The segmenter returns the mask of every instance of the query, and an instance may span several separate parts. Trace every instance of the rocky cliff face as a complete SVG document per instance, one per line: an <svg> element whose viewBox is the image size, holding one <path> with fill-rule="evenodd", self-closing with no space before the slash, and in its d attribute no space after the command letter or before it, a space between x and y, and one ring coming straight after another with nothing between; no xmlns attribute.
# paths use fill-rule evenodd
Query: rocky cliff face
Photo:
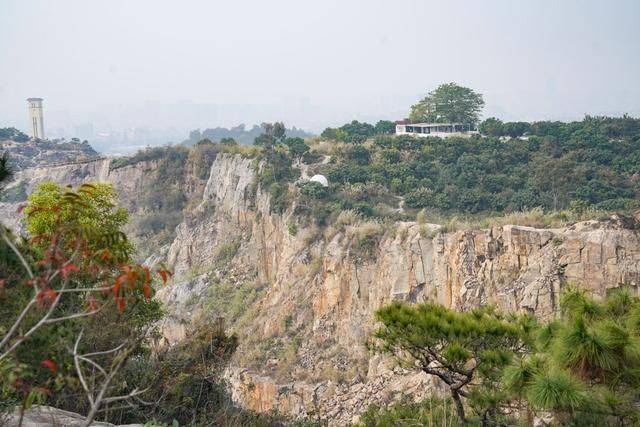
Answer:
<svg viewBox="0 0 640 427"><path fill-rule="evenodd" d="M513 225L487 229L437 233L438 226L408 222L389 224L359 221L346 213L334 224L323 231L294 218L290 213L271 215L268 195L252 188L255 171L253 160L219 153L211 166L208 180L188 189L190 201L166 254L166 261L175 273L174 283L158 292L170 313L162 326L168 342L179 340L191 326L225 316L231 329L239 335L241 344L227 375L236 401L258 411L274 410L294 416L316 416L340 424L347 422L372 403L384 403L405 394L417 397L438 386L421 374L402 371L383 358L367 353L364 343L375 326L373 315L376 309L396 299L417 302L430 299L459 310L490 303L507 310L531 312L542 318L555 315L559 291L570 282L601 295L624 282L636 287L640 282L640 234L616 219L578 223L566 228L543 230ZM150 161L111 171L101 161L94 164L42 172L29 170L20 176L32 186L43 175L69 184L92 178L112 182L135 217L146 214L135 206L136 194L145 190L155 166Z"/></svg>
<svg viewBox="0 0 640 427"><path fill-rule="evenodd" d="M165 327L166 337L177 340L194 319L211 316L211 299L222 295L214 290L220 285L261 290L260 298L243 300L247 305L235 319L233 327L240 335L242 344L229 375L235 399L258 411L275 410L297 416L314 414L342 424L373 403L381 403L407 393L418 396L426 391L429 380L421 375L404 372L367 353L364 343L374 327L373 312L396 298L414 302L430 299L460 310L490 303L511 311L527 311L544 318L555 314L559 292L568 282L585 287L600 295L624 282L637 287L640 279L640 236L616 220L585 222L561 229L543 230L513 225L482 230L464 230L443 234L436 233L438 226L413 223L381 224L344 221L323 231L296 223L291 215L270 215L268 197L259 191L253 198L250 187L254 172L249 160L221 156L213 163L202 201L192 218L180 224L168 258L176 273L175 285L164 290L162 296L175 309ZM228 247L229 242L238 242L223 266L218 264L220 249ZM373 247L364 249L356 242L362 233L375 236Z"/></svg>

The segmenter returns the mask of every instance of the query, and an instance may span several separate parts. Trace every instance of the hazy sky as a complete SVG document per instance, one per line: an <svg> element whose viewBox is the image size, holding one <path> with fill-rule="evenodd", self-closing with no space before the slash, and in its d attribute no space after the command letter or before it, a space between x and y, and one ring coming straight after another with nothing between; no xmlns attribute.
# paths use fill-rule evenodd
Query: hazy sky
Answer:
<svg viewBox="0 0 640 427"><path fill-rule="evenodd" d="M315 131L354 119L396 119L406 116L410 105L440 83L454 81L481 92L486 102L485 116L494 115L507 119L581 118L585 114L640 114L640 1L540 1L491 1L261 0L205 1L117 0L99 1L77 0L0 0L0 125L26 126L26 98L36 96L45 98L45 127L70 129L89 121L99 127L124 128L135 126L181 130L277 120Z"/></svg>

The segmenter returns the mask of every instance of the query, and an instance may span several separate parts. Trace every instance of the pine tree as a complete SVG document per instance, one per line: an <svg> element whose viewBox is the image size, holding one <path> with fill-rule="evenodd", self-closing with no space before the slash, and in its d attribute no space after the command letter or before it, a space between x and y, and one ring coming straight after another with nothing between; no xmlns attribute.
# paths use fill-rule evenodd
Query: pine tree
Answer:
<svg viewBox="0 0 640 427"><path fill-rule="evenodd" d="M455 312L437 304L427 303L415 306L398 303L379 309L375 316L384 325L375 332L372 346L378 350L392 354L404 365L420 369L429 375L436 376L448 386L459 420L464 423L468 420L463 399L468 401L483 421L494 420L502 414L499 408L507 397L497 385L501 378L503 368L511 362L515 354L527 351L531 343L531 337L535 324L529 316L503 316L490 306L467 312Z"/></svg>
<svg viewBox="0 0 640 427"><path fill-rule="evenodd" d="M553 411L559 423L596 423L602 425L625 425L639 421L638 403L640 382L640 337L639 332L640 300L622 288L599 302L581 291L569 290L561 297L561 318L547 324L538 331L537 347L534 354L522 357L505 370L504 381L513 396L524 399L535 410Z"/></svg>
<svg viewBox="0 0 640 427"><path fill-rule="evenodd" d="M9 166L9 161L7 153L3 153L0 157L0 185L12 175L12 172Z"/></svg>

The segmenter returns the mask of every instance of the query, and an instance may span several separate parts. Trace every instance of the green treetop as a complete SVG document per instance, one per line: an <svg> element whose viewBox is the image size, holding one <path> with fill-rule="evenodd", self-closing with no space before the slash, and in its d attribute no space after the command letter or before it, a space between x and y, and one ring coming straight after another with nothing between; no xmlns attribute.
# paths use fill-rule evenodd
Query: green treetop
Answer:
<svg viewBox="0 0 640 427"><path fill-rule="evenodd" d="M75 192L51 182L46 182L39 185L37 189L28 197L28 205L25 212L28 233L33 236L52 236L59 231L60 223L64 226L70 236L81 235L89 245L88 250L93 251L105 248L109 248L115 262L127 262L133 252L133 247L121 230L127 223L128 215L125 209L116 205L116 193L111 185L102 183L84 184ZM41 240L47 243L47 238Z"/></svg>
<svg viewBox="0 0 640 427"><path fill-rule="evenodd" d="M416 104L411 107L410 119L414 122L443 123L453 123L474 124L478 122L480 113L485 104L482 95L475 92L472 89L460 86L455 83L448 83L441 85Z"/></svg>

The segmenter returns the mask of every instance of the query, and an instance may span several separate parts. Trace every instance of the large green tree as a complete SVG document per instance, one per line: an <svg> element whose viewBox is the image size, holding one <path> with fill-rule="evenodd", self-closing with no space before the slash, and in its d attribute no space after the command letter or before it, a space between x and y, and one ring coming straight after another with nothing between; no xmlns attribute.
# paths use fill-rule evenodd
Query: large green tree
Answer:
<svg viewBox="0 0 640 427"><path fill-rule="evenodd" d="M65 227L65 232L72 236L76 233L82 234L87 245L87 250L94 251L107 248L116 262L124 262L129 261L134 248L122 231L128 219L128 214L124 208L117 206L115 189L110 184L96 183L84 185L75 192L71 191L51 182L44 182L28 197L28 204L25 210L27 230L31 236L48 236L42 240L43 245L49 244L48 238L58 232L61 224Z"/></svg>
<svg viewBox="0 0 640 427"><path fill-rule="evenodd" d="M395 122L386 120L381 120L376 123L376 124L374 128L376 134L385 134L390 135L395 133L395 126L396 128Z"/></svg>
<svg viewBox="0 0 640 427"><path fill-rule="evenodd" d="M410 119L414 122L451 123L474 124L478 122L480 113L485 104L482 95L469 88L457 85L456 83L447 83L439 86L416 104L411 107Z"/></svg>

